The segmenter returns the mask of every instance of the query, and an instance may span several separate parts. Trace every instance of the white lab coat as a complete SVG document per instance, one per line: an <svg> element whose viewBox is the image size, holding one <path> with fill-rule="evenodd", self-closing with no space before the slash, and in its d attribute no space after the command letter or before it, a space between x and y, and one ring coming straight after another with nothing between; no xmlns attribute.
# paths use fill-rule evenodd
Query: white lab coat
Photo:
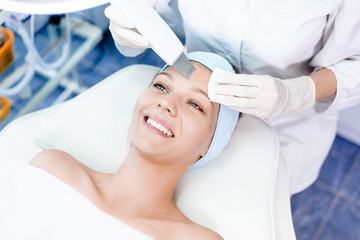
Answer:
<svg viewBox="0 0 360 240"><path fill-rule="evenodd" d="M185 38L187 51L201 50L214 52L223 56L243 73L250 74L263 74L285 79L308 75L318 68L327 67L335 73L337 80L337 92L335 97L318 101L312 108L295 113L268 119L278 133L283 156L286 160L290 174L290 190L292 194L302 191L313 183L317 178L335 137L339 110L356 105L360 103L360 0L225 0L221 1L209 0L157 0L155 8L171 27L181 38ZM125 47L117 46L123 54L130 56L143 52L142 48L130 50Z"/></svg>
<svg viewBox="0 0 360 240"><path fill-rule="evenodd" d="M176 0L158 0L157 9L176 31L180 31L176 23L183 24L187 50L191 51L200 50L215 52L224 56L243 73L252 74L266 74L285 79L308 75L317 68L325 67L331 69L337 77L337 92L336 97L317 102L313 108L296 113L268 119L278 132L282 152L287 162L290 173L291 193L301 192L315 181L334 140L339 110L360 103L360 1L356 0L225 0L178 0L178 5L182 18L182 23L174 7Z"/></svg>

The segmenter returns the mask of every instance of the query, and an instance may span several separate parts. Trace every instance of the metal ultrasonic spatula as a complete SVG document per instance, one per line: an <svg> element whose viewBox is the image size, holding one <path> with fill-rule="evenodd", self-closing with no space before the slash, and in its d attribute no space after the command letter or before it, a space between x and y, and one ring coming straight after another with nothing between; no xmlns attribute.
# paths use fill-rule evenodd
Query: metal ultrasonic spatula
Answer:
<svg viewBox="0 0 360 240"><path fill-rule="evenodd" d="M184 47L173 31L152 7L148 4L147 0L110 0L110 3L120 11L124 13L134 25L137 31L147 39L151 45L152 49L168 64L174 66L181 74L187 78L189 78L191 74L195 69L184 53Z"/></svg>

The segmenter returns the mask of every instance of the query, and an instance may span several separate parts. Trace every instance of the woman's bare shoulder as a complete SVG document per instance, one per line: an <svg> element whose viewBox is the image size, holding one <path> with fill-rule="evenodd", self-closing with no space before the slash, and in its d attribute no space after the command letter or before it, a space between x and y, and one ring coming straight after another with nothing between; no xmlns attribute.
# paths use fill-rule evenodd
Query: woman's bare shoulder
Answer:
<svg viewBox="0 0 360 240"><path fill-rule="evenodd" d="M188 224L182 232L183 234L180 239L187 239L206 240L223 240L223 239L219 234L214 231L210 229L194 223L190 224Z"/></svg>
<svg viewBox="0 0 360 240"><path fill-rule="evenodd" d="M196 239L213 240L224 240L219 234L209 229L204 227L199 227L202 229L200 230L199 231L199 238Z"/></svg>
<svg viewBox="0 0 360 240"><path fill-rule="evenodd" d="M48 149L50 150L45 150L39 153L31 160L30 164L36 167L43 169L72 186L75 187L82 183L82 181L88 181L89 179L91 169L88 168L83 164L76 159L71 155L63 151L54 149Z"/></svg>

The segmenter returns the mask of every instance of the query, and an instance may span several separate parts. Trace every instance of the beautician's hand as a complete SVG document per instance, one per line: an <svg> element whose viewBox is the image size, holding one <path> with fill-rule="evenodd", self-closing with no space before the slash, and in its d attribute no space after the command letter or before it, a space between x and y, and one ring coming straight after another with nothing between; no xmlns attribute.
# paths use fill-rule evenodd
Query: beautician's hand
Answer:
<svg viewBox="0 0 360 240"><path fill-rule="evenodd" d="M148 40L144 38L141 34L134 30L135 26L124 14L124 13L120 11L110 4L104 11L105 15L110 21L109 29L112 35L119 50L121 51L118 45L127 47L144 49L150 47ZM157 0L148 0L149 4L153 7ZM140 51L135 51L138 52Z"/></svg>
<svg viewBox="0 0 360 240"><path fill-rule="evenodd" d="M272 117L287 113L294 112L311 107L315 101L315 85L313 81L310 77L306 76L290 79L283 80L266 75L257 75L235 74L216 69L209 80L209 96L210 100L226 105L238 111L264 118Z"/></svg>

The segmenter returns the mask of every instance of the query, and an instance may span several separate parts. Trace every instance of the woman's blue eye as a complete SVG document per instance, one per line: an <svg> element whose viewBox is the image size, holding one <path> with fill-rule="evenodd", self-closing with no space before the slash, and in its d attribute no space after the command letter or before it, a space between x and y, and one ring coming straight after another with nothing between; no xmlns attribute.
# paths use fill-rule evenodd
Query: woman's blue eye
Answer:
<svg viewBox="0 0 360 240"><path fill-rule="evenodd" d="M153 82L153 86L161 91L166 92L167 92L167 90L162 84L154 83Z"/></svg>
<svg viewBox="0 0 360 240"><path fill-rule="evenodd" d="M189 105L197 109L202 112L204 111L200 108L200 106L193 102L189 102Z"/></svg>

